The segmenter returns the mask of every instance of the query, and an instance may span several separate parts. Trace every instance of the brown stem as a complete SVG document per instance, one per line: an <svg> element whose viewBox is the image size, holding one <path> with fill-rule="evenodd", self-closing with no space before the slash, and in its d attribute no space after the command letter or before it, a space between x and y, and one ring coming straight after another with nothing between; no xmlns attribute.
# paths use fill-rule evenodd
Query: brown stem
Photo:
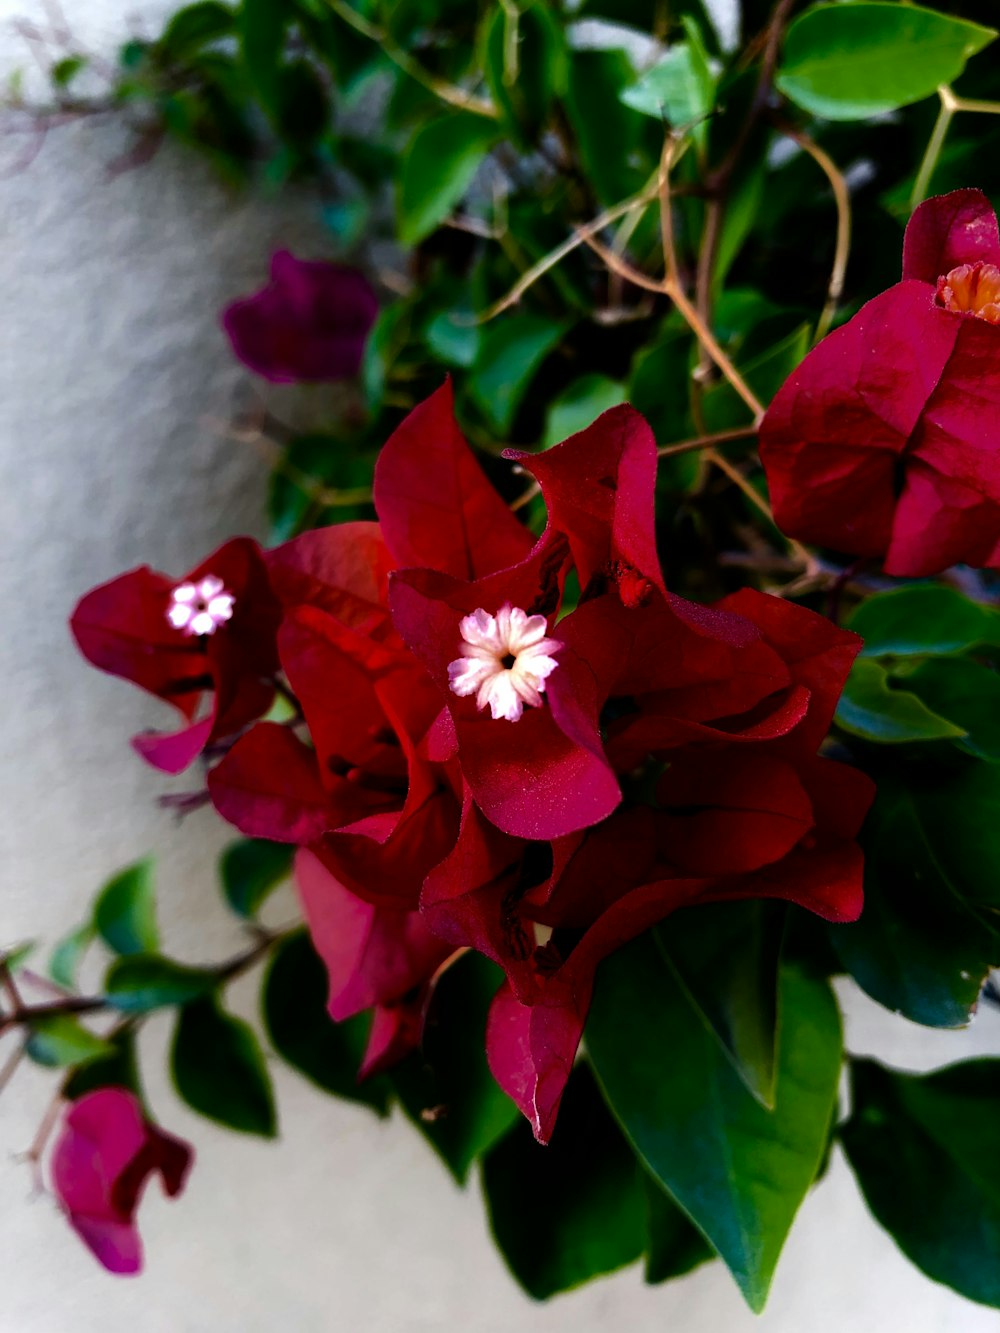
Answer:
<svg viewBox="0 0 1000 1333"><path fill-rule="evenodd" d="M677 443L660 447L657 451L658 457L670 457L684 454L705 448L754 437L757 432L757 426L752 424L745 427L697 436Z"/></svg>

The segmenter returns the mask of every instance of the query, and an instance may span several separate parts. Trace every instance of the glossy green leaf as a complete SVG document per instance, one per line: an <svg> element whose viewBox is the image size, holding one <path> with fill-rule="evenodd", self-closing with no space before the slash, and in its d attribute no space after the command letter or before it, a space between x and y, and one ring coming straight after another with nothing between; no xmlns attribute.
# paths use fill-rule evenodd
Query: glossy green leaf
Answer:
<svg viewBox="0 0 1000 1333"><path fill-rule="evenodd" d="M125 869L111 879L102 889L94 907L94 926L106 945L115 952L122 955L156 952L159 946L159 937L155 913L155 899L152 858L148 858Z"/></svg>
<svg viewBox="0 0 1000 1333"><path fill-rule="evenodd" d="M567 323L527 312L504 315L484 326L477 360L467 380L469 392L493 428L504 438L510 431L519 405L533 377L545 359L561 340L567 329Z"/></svg>
<svg viewBox="0 0 1000 1333"><path fill-rule="evenodd" d="M635 1156L603 1102L591 1072L581 1064L572 1073L561 1106L558 1122L549 1146L538 1145L523 1117L485 1156L482 1167L483 1187L494 1237L514 1276L532 1297L542 1300L635 1261L643 1251L645 1241L645 1195Z"/></svg>
<svg viewBox="0 0 1000 1333"><path fill-rule="evenodd" d="M920 803L919 788L908 787L900 779L885 775L879 779L877 800L866 822L862 838L865 855L865 905L858 923L827 926L831 941L844 966L863 989L882 1005L924 1025L945 1028L966 1026L973 1012L984 980L993 964L1000 963L1000 941L984 924L946 876L929 843L922 810L935 802ZM1000 868L980 861L978 873L993 882L1000 878ZM961 832L945 826L945 841L950 842Z"/></svg>
<svg viewBox="0 0 1000 1333"><path fill-rule="evenodd" d="M963 728L936 714L915 694L903 688L893 688L894 681L884 666L872 659L858 658L853 665L836 712L836 724L851 734L882 744L899 744L911 742L964 739L967 734Z"/></svg>
<svg viewBox="0 0 1000 1333"><path fill-rule="evenodd" d="M495 121L470 113L451 111L445 116L425 124L414 134L403 162L398 197L399 237L403 244L414 245L423 240L445 220L464 196L482 162L499 137L499 131Z"/></svg>
<svg viewBox="0 0 1000 1333"><path fill-rule="evenodd" d="M584 1040L611 1107L649 1169L705 1235L729 1267L752 1309L762 1309L779 1254L802 1198L816 1177L835 1105L841 1058L840 1016L828 984L791 966L782 968L779 999L781 1017L774 1111L767 1110L750 1094L687 993L652 932L614 954L602 964Z"/></svg>
<svg viewBox="0 0 1000 1333"><path fill-rule="evenodd" d="M961 74L968 59L995 39L996 30L912 4L866 3L816 4L792 23L786 36L776 82L779 90L807 112L832 120L867 119L933 95L939 85L950 83Z"/></svg>
<svg viewBox="0 0 1000 1333"><path fill-rule="evenodd" d="M391 1071L390 1078L406 1112L433 1146L459 1182L465 1182L471 1163L503 1135L519 1116L513 1103L499 1088L488 1068L485 1053L485 1027L488 1008L502 978L501 969L478 953L470 952L451 965L436 984L426 1019L422 1049Z"/></svg>
<svg viewBox="0 0 1000 1333"><path fill-rule="evenodd" d="M384 1116L391 1091L386 1077L374 1077L359 1084L357 1076L366 1045L369 1020L365 1014L336 1024L327 1013L327 974L305 931L290 936L274 952L265 977L262 993L262 1013L269 1041L280 1056L324 1091L371 1106Z"/></svg>
<svg viewBox="0 0 1000 1333"><path fill-rule="evenodd" d="M95 937L95 927L89 920L67 934L56 944L49 961L49 974L56 983L68 990L74 990L77 985L77 972L85 952Z"/></svg>
<svg viewBox="0 0 1000 1333"><path fill-rule="evenodd" d="M974 661L953 657L925 659L916 663L901 664L893 670L892 675L937 715L946 718L967 734L954 740L957 748L971 755L993 762L1000 762L1000 676L993 670Z"/></svg>
<svg viewBox="0 0 1000 1333"><path fill-rule="evenodd" d="M219 868L223 892L227 902L234 912L247 919L253 919L270 893L290 876L294 849L286 845L258 839L245 839L232 844L223 851Z"/></svg>
<svg viewBox="0 0 1000 1333"><path fill-rule="evenodd" d="M285 40L286 26L291 16L288 0L242 0L239 13L239 27L240 47L245 67L265 108L272 114L279 113L281 101L281 63Z"/></svg>
<svg viewBox="0 0 1000 1333"><path fill-rule="evenodd" d="M968 762L921 773L920 780L913 780L911 791L916 813L938 869L958 896L966 903L995 910L1000 909L1000 770L993 763Z"/></svg>
<svg viewBox="0 0 1000 1333"><path fill-rule="evenodd" d="M111 1053L112 1048L106 1040L88 1030L79 1019L66 1014L62 1014L33 1020L25 1051L38 1064L48 1067L63 1067L81 1065Z"/></svg>
<svg viewBox="0 0 1000 1333"><path fill-rule="evenodd" d="M459 367L466 369L474 363L479 351L482 333L481 326L475 323L472 309L457 308L453 310L441 310L434 314L425 327L423 336L428 347L435 357L446 365Z"/></svg>
<svg viewBox="0 0 1000 1333"><path fill-rule="evenodd" d="M778 976L785 917L782 905L757 901L705 905L676 912L659 929L660 940L693 1002L714 1032L748 1090L765 1106L774 1107L778 1026Z"/></svg>
<svg viewBox="0 0 1000 1333"><path fill-rule="evenodd" d="M205 46L222 39L233 36L236 31L236 14L231 7L216 0L201 0L176 11L170 19L157 43L159 50L173 60L185 60Z"/></svg>
<svg viewBox="0 0 1000 1333"><path fill-rule="evenodd" d="M247 1023L222 1009L215 998L203 998L186 1006L179 1011L171 1049L171 1073L179 1095L196 1111L232 1129L273 1138L277 1131L275 1107L271 1082L257 1038Z"/></svg>
<svg viewBox="0 0 1000 1333"><path fill-rule="evenodd" d="M663 122L676 130L700 121L711 111L714 97L714 81L704 50L699 41L689 40L676 43L658 63L642 75L636 83L622 91L621 98L626 106Z"/></svg>
<svg viewBox="0 0 1000 1333"><path fill-rule="evenodd" d="M124 1013L144 1013L160 1008L185 1004L206 994L219 984L218 974L210 970L189 967L157 954L135 954L115 961L109 968L105 979L104 994L113 1007Z"/></svg>
<svg viewBox="0 0 1000 1333"><path fill-rule="evenodd" d="M1000 1308L1000 1120L995 1113L1000 1095L1000 1061L980 1060L952 1066L921 1079L887 1070L871 1061L855 1061L852 1072L852 1117L841 1129L841 1140L870 1210L908 1258L930 1277L983 1304Z"/></svg>
<svg viewBox="0 0 1000 1333"><path fill-rule="evenodd" d="M846 622L846 626L864 638L862 656L938 656L963 653L981 645L1000 646L1000 611L977 603L953 588L929 583L905 586L870 597L860 604Z"/></svg>
<svg viewBox="0 0 1000 1333"><path fill-rule="evenodd" d="M587 178L603 205L613 205L642 189L656 165L644 149L647 130L660 135L658 128L643 115L621 102L622 93L635 82L636 69L625 50L607 50L577 50L572 52L566 103L566 110L577 142L580 159Z"/></svg>
<svg viewBox="0 0 1000 1333"><path fill-rule="evenodd" d="M658 1284L684 1275L703 1263L715 1259L717 1255L700 1232L654 1177L644 1170L641 1172L646 1204L646 1244L645 1281L650 1284Z"/></svg>
<svg viewBox="0 0 1000 1333"><path fill-rule="evenodd" d="M588 426L605 411L624 402L626 398L625 384L596 373L580 377L550 403L542 445L547 448L559 443Z"/></svg>

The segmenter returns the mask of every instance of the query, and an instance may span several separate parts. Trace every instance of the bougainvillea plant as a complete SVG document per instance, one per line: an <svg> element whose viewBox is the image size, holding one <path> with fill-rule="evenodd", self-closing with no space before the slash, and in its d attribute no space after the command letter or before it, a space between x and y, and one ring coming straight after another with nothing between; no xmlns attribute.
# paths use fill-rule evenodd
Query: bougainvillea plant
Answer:
<svg viewBox="0 0 1000 1333"><path fill-rule="evenodd" d="M168 135L202 150L230 181L273 188L293 178L314 190L330 233L327 254L273 254L267 284L222 311L221 326L260 392L238 424L274 448L266 544L237 535L184 571L127 570L81 596L70 625L83 658L153 696L130 761L191 778L182 818L222 818L239 834L220 866L225 897L252 937L244 953L210 966L162 954L148 861L115 875L42 972L23 948L0 958L7 1082L24 1056L59 1069L54 1103L31 1151L77 1233L112 1272L141 1267L136 1211L149 1176L181 1193L193 1151L157 1125L138 1078L146 1015L176 1011L170 1070L181 1099L233 1130L273 1136L278 1120L259 1035L226 1005L226 984L259 966L266 1044L322 1089L384 1113L397 1102L461 1182L477 1167L496 1240L522 1287L540 1299L643 1257L652 1283L719 1257L759 1311L795 1213L839 1144L877 1221L927 1276L1000 1308L1000 1059L967 1060L918 1077L845 1052L833 979L847 977L885 1007L932 1028L962 1028L996 995L989 974L1000 961L1000 609L1000 238L990 196L1000 199L1000 83L988 5L743 0L733 33L699 0L583 4L209 0L179 10L156 39L130 41L103 91L86 53L69 48L53 68L53 119L118 104L136 125L135 167ZM267 385L338 381L323 428L301 435L277 417ZM259 918L272 889L291 879L302 920L279 930ZM78 964L91 947L111 954L100 986L78 989Z"/></svg>

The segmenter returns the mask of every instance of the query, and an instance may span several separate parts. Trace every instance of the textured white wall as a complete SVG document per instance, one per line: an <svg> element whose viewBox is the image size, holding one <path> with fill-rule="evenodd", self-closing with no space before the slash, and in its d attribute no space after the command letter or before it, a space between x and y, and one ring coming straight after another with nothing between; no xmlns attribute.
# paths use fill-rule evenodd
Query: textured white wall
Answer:
<svg viewBox="0 0 1000 1333"><path fill-rule="evenodd" d="M68 640L64 619L82 590L139 561L180 572L230 533L259 530L265 471L253 452L211 434L202 419L226 416L244 379L215 325L218 306L260 281L272 243L310 246L313 231L305 201L228 198L190 157L167 151L146 168L107 180L103 168L124 146L113 122L55 130L31 167L0 182L0 676L4 683L0 785L0 946L34 934L49 941L80 916L93 889L114 869L155 849L167 946L193 961L222 957L239 947L238 934L216 900L212 858L228 836L209 812L177 828L155 803L165 784L128 751L126 737L151 718L143 697L83 666ZM168 1204L153 1187L142 1210L149 1265L141 1280L112 1279L97 1268L45 1196L32 1200L30 1172L11 1155L28 1144L47 1102L50 1079L29 1070L0 1097L0 1333L268 1333L278 1328L300 1333L417 1333L457 1326L478 1333L587 1333L591 1330L793 1333L887 1333L998 1333L1000 1318L920 1278L867 1217L843 1162L807 1202L782 1260L769 1311L755 1321L719 1264L664 1289L645 1289L635 1269L541 1307L520 1296L489 1241L477 1191L458 1192L413 1130L398 1118L386 1123L313 1092L301 1079L275 1065L283 1138L273 1146L221 1132L177 1104L160 1072L167 1028L154 1022L146 1058L151 1098L165 1125L195 1142L199 1156L185 1197ZM925 1033L848 992L848 1046L915 1068L999 1049L1000 1021L987 1012L962 1036ZM107 50L132 21L139 1L63 0L76 31ZM0 73L23 61L22 48L0 28ZM0 0L0 19L41 12L36 0ZM139 17L150 20L168 6L146 0ZM244 983L236 998L249 1008L253 988Z"/></svg>

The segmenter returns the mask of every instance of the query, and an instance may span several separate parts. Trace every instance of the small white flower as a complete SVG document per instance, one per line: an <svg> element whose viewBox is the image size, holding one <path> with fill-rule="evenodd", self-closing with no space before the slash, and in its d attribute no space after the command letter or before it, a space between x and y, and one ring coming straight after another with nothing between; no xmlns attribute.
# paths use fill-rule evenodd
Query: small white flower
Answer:
<svg viewBox="0 0 1000 1333"><path fill-rule="evenodd" d="M480 608L460 621L461 657L451 662L448 668L450 687L455 694L463 697L475 694L477 708L481 711L489 706L493 719L520 720L525 705L541 706L546 679L559 665L552 655L564 646L559 641L546 637L547 623L543 615L529 615L522 609L506 604L493 616Z"/></svg>
<svg viewBox="0 0 1000 1333"><path fill-rule="evenodd" d="M233 595L225 591L223 581L209 574L197 583L186 583L178 586L172 592L167 618L172 626L192 636L212 635L220 625L230 619L233 613L235 599Z"/></svg>

